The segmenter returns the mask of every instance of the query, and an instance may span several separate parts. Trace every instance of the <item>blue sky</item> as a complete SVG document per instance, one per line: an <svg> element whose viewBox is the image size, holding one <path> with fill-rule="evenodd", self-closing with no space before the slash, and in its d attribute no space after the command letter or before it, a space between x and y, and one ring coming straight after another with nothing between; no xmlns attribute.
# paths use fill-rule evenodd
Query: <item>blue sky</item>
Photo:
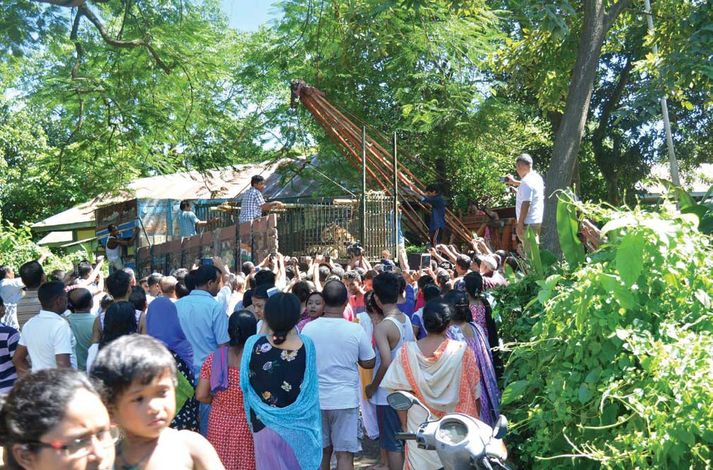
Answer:
<svg viewBox="0 0 713 470"><path fill-rule="evenodd" d="M221 0L222 8L229 18L230 26L241 31L256 31L260 25L268 22L277 15L277 9L273 6L274 0Z"/></svg>

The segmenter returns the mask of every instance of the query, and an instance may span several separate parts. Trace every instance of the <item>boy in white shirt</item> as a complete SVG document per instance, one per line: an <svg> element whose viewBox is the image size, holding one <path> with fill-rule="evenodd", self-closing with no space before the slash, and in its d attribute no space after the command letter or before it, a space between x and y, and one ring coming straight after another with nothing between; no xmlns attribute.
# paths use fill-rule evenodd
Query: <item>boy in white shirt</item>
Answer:
<svg viewBox="0 0 713 470"><path fill-rule="evenodd" d="M77 367L76 360L74 353L75 340L69 323L61 316L67 308L67 296L64 290L64 284L59 281L52 281L41 285L38 291L38 297L42 307L38 314L29 319L22 329L19 343L13 359L19 377L30 371L30 365L27 360L29 354L32 363L31 370L35 371L48 368Z"/></svg>

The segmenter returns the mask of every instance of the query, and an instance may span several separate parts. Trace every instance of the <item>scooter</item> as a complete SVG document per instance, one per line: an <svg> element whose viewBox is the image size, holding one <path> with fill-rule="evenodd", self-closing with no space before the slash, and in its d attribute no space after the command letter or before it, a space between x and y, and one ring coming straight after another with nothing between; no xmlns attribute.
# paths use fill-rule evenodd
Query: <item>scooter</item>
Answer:
<svg viewBox="0 0 713 470"><path fill-rule="evenodd" d="M502 441L507 432L507 419L501 415L498 420L494 429L481 421L465 414L457 413L450 413L437 420L416 396L404 391L398 391L390 394L387 398L389 405L397 411L406 411L415 405L419 406L425 410L428 416L425 422L421 423L416 433L396 433L396 439L403 440L415 440L419 448L436 451L443 466L443 470L460 470L481 469L492 470L499 468L510 470L505 462L507 458L507 451Z"/></svg>

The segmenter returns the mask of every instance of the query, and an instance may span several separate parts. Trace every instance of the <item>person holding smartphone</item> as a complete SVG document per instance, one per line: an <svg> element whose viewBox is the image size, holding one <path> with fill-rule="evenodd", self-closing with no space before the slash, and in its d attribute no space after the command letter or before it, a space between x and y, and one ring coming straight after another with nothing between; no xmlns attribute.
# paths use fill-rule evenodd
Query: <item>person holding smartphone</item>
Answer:
<svg viewBox="0 0 713 470"><path fill-rule="evenodd" d="M516 180L513 176L507 175L507 185L517 188L516 205L516 217L517 221L516 230L516 234L521 241L525 244L525 236L527 228L531 228L535 233L536 238L539 243L539 235L543 218L545 201L545 188L543 179L533 168L533 161L530 155L526 154L522 154L516 158L516 168L520 181Z"/></svg>

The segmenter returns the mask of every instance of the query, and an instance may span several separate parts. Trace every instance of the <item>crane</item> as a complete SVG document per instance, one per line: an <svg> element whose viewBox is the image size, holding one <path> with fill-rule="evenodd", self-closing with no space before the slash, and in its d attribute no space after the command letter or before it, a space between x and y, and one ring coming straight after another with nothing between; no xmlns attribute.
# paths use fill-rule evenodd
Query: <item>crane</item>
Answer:
<svg viewBox="0 0 713 470"><path fill-rule="evenodd" d="M300 102L311 113L330 138L334 142L342 149L349 164L361 171L362 165L362 129L342 111L327 100L325 93L309 85L301 80L291 82L293 108ZM424 195L425 184L406 166L401 166L397 176L400 188L397 197L402 205L402 214L412 228L425 238L428 238L428 231L423 221L417 214L416 209L428 210L426 206L419 198ZM393 197L393 189L387 182L391 181L393 176L393 154L377 140L367 134L366 143L366 171L369 176L386 195ZM446 209L446 224L451 233L464 242L468 242L474 237L452 210Z"/></svg>

